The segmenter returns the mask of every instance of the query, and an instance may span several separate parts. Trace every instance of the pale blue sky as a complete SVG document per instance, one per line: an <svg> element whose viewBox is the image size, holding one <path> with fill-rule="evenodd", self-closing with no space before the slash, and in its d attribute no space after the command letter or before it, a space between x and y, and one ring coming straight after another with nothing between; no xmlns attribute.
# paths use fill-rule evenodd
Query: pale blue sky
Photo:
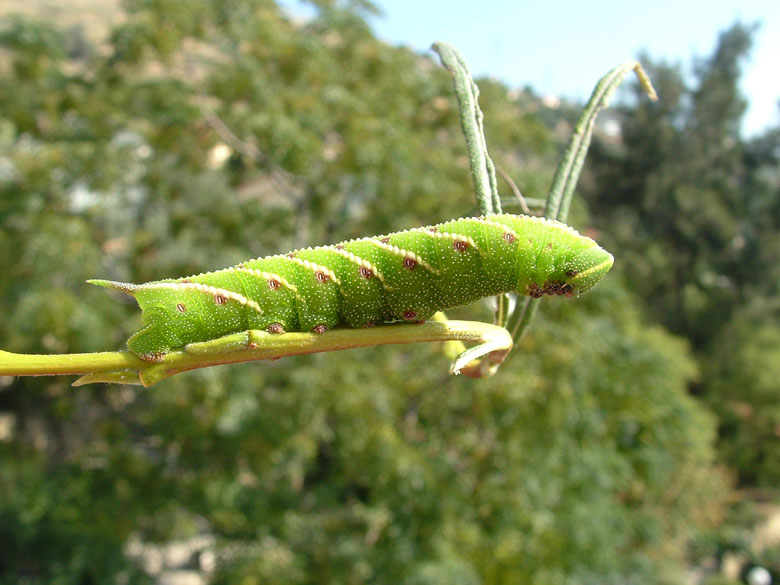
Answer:
<svg viewBox="0 0 780 585"><path fill-rule="evenodd" d="M423 52L436 40L450 42L463 54L474 74L495 76L513 86L531 85L536 92L586 100L600 75L622 61L636 57L644 49L654 58L682 64L689 73L693 56L706 57L713 51L719 33L737 20L747 23L761 22L750 57L744 68L742 87L750 102L744 125L745 132L750 134L780 122L780 0L713 0L709 2L662 0L635 2L628 0L566 1L454 0L376 0L386 14L372 22L379 37L396 44L404 44Z"/></svg>
<svg viewBox="0 0 780 585"><path fill-rule="evenodd" d="M515 87L532 86L537 93L586 100L599 77L614 66L645 51L655 59L681 64L689 74L693 57L707 57L713 51L719 33L738 20L747 23L761 22L749 61L745 64L742 89L750 104L742 127L748 136L780 121L780 0L656 0L641 2L626 0L596 0L590 1L553 0L541 1L509 0L373 0L384 10L384 16L372 20L373 28L381 38L395 44L407 45L422 53L436 40L450 42L463 54L474 74L494 76ZM283 5L296 6L296 0L283 0Z"/></svg>

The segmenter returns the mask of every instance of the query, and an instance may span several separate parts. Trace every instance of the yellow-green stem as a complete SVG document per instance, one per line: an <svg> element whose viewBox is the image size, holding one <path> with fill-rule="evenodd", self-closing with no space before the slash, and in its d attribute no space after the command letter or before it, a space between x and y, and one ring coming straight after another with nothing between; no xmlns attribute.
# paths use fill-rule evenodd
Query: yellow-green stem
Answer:
<svg viewBox="0 0 780 585"><path fill-rule="evenodd" d="M0 375L46 375L83 374L76 384L99 382L133 383L148 386L174 374L193 369L231 363L278 358L288 356L388 344L440 341L456 341L480 344L465 351L453 364L453 373L464 372L481 377L490 376L495 370L492 364L499 363L512 344L506 329L485 323L466 321L430 321L422 324L398 324L366 329L334 329L323 334L301 333L270 334L264 331L248 331L212 341L188 346L183 350L166 354L160 362L147 362L128 352L112 352L54 355L16 354L0 350ZM492 353L494 358L477 367L467 363Z"/></svg>

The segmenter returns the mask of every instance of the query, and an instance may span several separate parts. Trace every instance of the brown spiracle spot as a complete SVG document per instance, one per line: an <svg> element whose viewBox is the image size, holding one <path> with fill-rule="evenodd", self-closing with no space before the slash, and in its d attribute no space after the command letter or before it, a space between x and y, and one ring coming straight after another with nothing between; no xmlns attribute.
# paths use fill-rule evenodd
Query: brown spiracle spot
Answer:
<svg viewBox="0 0 780 585"><path fill-rule="evenodd" d="M463 252L467 250L469 246L468 242L461 240L457 240L453 242L453 249L459 252Z"/></svg>
<svg viewBox="0 0 780 585"><path fill-rule="evenodd" d="M388 237L382 237L380 241L384 244L389 244L390 242L390 238Z"/></svg>
<svg viewBox="0 0 780 585"><path fill-rule="evenodd" d="M266 328L266 332L274 334L281 334L285 332L284 328L282 324L277 322L269 324Z"/></svg>
<svg viewBox="0 0 780 585"><path fill-rule="evenodd" d="M359 272L360 276L366 279L370 279L373 275L373 271L369 268L364 266L359 267Z"/></svg>
<svg viewBox="0 0 780 585"><path fill-rule="evenodd" d="M554 295L563 294L560 292L562 284L555 282L545 284L543 289L546 294Z"/></svg>
<svg viewBox="0 0 780 585"><path fill-rule="evenodd" d="M438 228L436 226L432 226L428 228L429 231L433 233L437 233L438 232Z"/></svg>
<svg viewBox="0 0 780 585"><path fill-rule="evenodd" d="M279 281L275 279L269 279L267 282L269 289L274 290L275 290L279 289L281 285L280 281Z"/></svg>
<svg viewBox="0 0 780 585"><path fill-rule="evenodd" d="M537 284L533 283L528 286L528 295L534 298L540 298L545 295L554 295L570 297L573 296L574 292L571 285L567 283L559 281L552 281L541 286Z"/></svg>
<svg viewBox="0 0 780 585"><path fill-rule="evenodd" d="M258 346L259 345L255 342L249 342L246 346L250 349L256 349Z"/></svg>
<svg viewBox="0 0 780 585"><path fill-rule="evenodd" d="M286 254L287 257L293 259L291 258L296 258L297 256L295 252L290 252Z"/></svg>
<svg viewBox="0 0 780 585"><path fill-rule="evenodd" d="M577 270L567 270L565 274L567 277L572 278L576 277L579 273Z"/></svg>
<svg viewBox="0 0 780 585"><path fill-rule="evenodd" d="M315 274L315 280L319 283L324 283L328 281L329 280L329 276L325 273L321 271L317 271Z"/></svg>
<svg viewBox="0 0 780 585"><path fill-rule="evenodd" d="M312 329L313 332L318 334L322 334L326 332L328 327L324 324L316 324Z"/></svg>
<svg viewBox="0 0 780 585"><path fill-rule="evenodd" d="M184 304L180 303L176 305L177 310L182 313L185 313L186 311L186 307Z"/></svg>
<svg viewBox="0 0 780 585"><path fill-rule="evenodd" d="M344 246L341 244L335 244L334 247L335 249L340 250L344 250Z"/></svg>
<svg viewBox="0 0 780 585"><path fill-rule="evenodd" d="M558 281L554 281L545 285L544 290L545 294L565 296L570 297L574 294L570 284Z"/></svg>
<svg viewBox="0 0 780 585"><path fill-rule="evenodd" d="M403 267L409 270L413 270L417 265L417 263L415 259L410 257L405 257L403 261Z"/></svg>
<svg viewBox="0 0 780 585"><path fill-rule="evenodd" d="M219 305L223 305L226 303L226 299L223 295L219 294L216 294L214 298L216 304Z"/></svg>
<svg viewBox="0 0 780 585"><path fill-rule="evenodd" d="M503 238L506 242L511 244L515 241L515 237L513 233L509 232L504 232L503 237Z"/></svg>
<svg viewBox="0 0 780 585"><path fill-rule="evenodd" d="M417 319L418 314L416 311L410 310L406 310L408 311L404 311L402 315L403 319L409 321L413 321Z"/></svg>
<svg viewBox="0 0 780 585"><path fill-rule="evenodd" d="M193 282L192 281L188 279L183 279L178 282L185 284L189 284Z"/></svg>

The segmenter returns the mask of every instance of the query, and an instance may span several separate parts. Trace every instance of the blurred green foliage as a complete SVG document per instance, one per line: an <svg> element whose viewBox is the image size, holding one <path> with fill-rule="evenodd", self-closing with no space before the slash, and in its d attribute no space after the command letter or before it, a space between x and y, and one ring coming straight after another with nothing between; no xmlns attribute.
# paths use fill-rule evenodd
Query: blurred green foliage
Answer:
<svg viewBox="0 0 780 585"><path fill-rule="evenodd" d="M623 265L645 273L639 280L628 270L579 300L551 302L496 378L480 381L450 377L436 345L373 348L205 370L177 376L150 390L102 386L72 389L65 378L0 378L0 541L0 583L145 583L161 574L132 552L138 543L165 544L207 534L212 563L192 561L212 583L485 583L682 583L687 543L719 522L727 488L723 472L714 464L717 421L687 389L702 386L713 405L741 402L737 383L754 387L768 406L772 400L771 354L756 354L777 336L771 327L734 354L726 336L752 340L754 313L746 314L709 347L675 320L652 313L667 300L666 268L675 257L659 238L651 211L670 223L703 221L701 215L659 201L634 210L621 182L592 198L605 237ZM313 19L294 23L269 0L132 0L105 45L93 46L40 22L10 17L3 22L0 97L0 294L0 348L20 352L75 352L119 348L138 324L137 308L83 282L92 277L137 281L194 273L297 247L437 222L468 213L474 203L450 79L431 59L377 41L367 24L368 2L312 2ZM480 82L486 131L494 161L519 182L526 196L543 198L564 136L557 130L573 112L551 113L530 90L516 93L495 82ZM644 104L626 119L626 145L617 155L602 148L594 176L614 172L623 183L667 175L629 160L633 141L654 147L662 160L676 129ZM674 108L674 72L658 68L663 108ZM734 453L721 450L731 463L755 437L734 423ZM763 173L769 155L756 144L738 152ZM773 203L768 189L751 216L766 222ZM458 317L490 319L488 306L460 310ZM574 224L589 227L585 205L573 209ZM750 481L768 481L777 469L763 468ZM684 240L691 265L699 266L692 240ZM729 213L718 213L707 226L729 221ZM655 320L692 339L671 336ZM735 392L715 386L733 379Z"/></svg>
<svg viewBox="0 0 780 585"><path fill-rule="evenodd" d="M713 55L697 62L693 83L687 83L677 65L645 63L663 99L653 105L637 99L636 106L624 110L622 143L597 143L588 161L595 177L589 190L594 220L604 231L604 243L621 251L615 270L624 272L628 286L642 299L646 317L689 339L703 374L695 389L719 416L722 455L737 471L741 485L775 488L780 484L780 371L780 174L780 128L771 128L747 141L738 132L746 104L738 89L741 64L748 56L755 27L737 23L722 33ZM634 87L634 96L641 97L641 88Z"/></svg>

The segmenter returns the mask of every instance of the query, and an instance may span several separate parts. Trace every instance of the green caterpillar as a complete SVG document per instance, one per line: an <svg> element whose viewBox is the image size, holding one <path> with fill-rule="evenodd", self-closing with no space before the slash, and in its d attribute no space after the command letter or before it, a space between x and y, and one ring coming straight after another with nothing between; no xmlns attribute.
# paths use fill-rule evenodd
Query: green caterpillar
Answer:
<svg viewBox="0 0 780 585"><path fill-rule="evenodd" d="M481 298L511 291L537 298L546 294L572 296L588 290L610 270L614 258L593 241L561 223L536 217L504 214L475 218L466 218L381 236L352 240L329 246L296 250L287 254L249 260L234 267L184 278L133 284L102 280L89 280L93 284L116 289L134 296L142 310L143 327L127 341L129 349L146 361L160 361L170 350L254 328L280 334L289 331L310 331L321 333L338 326L365 327L399 320L421 322L431 317L436 311L467 304Z"/></svg>

